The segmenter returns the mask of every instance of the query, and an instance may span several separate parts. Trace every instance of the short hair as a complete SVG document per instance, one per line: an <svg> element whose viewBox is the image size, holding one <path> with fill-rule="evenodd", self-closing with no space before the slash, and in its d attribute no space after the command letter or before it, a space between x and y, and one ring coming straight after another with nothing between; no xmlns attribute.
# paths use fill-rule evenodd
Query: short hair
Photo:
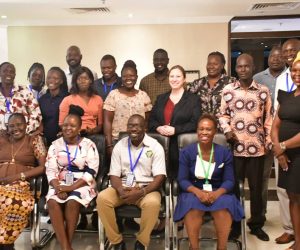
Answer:
<svg viewBox="0 0 300 250"><path fill-rule="evenodd" d="M184 68L180 65L176 65L172 67L171 67L169 71L169 76L170 74L170 72L175 69L177 69L181 71L185 79L186 77L186 73Z"/></svg>
<svg viewBox="0 0 300 250"><path fill-rule="evenodd" d="M70 46L67 50L67 54L69 50L77 50L81 56L81 52L79 47L75 45Z"/></svg>
<svg viewBox="0 0 300 250"><path fill-rule="evenodd" d="M7 64L11 64L12 63L6 61L0 64L0 71L2 67L3 66Z"/></svg>
<svg viewBox="0 0 300 250"><path fill-rule="evenodd" d="M144 127L145 125L145 119L142 115L138 114L134 114L130 116L127 122L128 124L129 120L136 118L143 122Z"/></svg>
<svg viewBox="0 0 300 250"><path fill-rule="evenodd" d="M105 60L112 60L114 63L115 65L116 63L115 57L109 54L107 54L103 56L100 61L101 62Z"/></svg>
<svg viewBox="0 0 300 250"><path fill-rule="evenodd" d="M224 54L222 54L222 53L218 51L214 51L214 52L209 53L208 57L213 56L217 56L219 57L221 61L224 66L221 72L222 74L226 74L225 63L226 65L226 60Z"/></svg>
<svg viewBox="0 0 300 250"><path fill-rule="evenodd" d="M27 77L29 80L31 72L37 69L40 69L43 73L42 85L43 87L45 84L45 70L43 64L36 62L32 64L28 71Z"/></svg>
<svg viewBox="0 0 300 250"><path fill-rule="evenodd" d="M11 119L16 118L20 118L22 121L23 122L26 124L27 124L25 116L21 113L14 113L10 115L8 119L8 123Z"/></svg>
<svg viewBox="0 0 300 250"><path fill-rule="evenodd" d="M282 46L280 45L276 45L272 46L272 47L270 51L270 55L273 51L277 50L281 50L280 51L282 50Z"/></svg>
<svg viewBox="0 0 300 250"><path fill-rule="evenodd" d="M82 124L82 118L80 118L84 115L84 111L80 106L71 104L69 107L69 110L68 114L65 118L65 119L70 116L74 116L77 117L77 118L79 122L80 128Z"/></svg>
<svg viewBox="0 0 300 250"><path fill-rule="evenodd" d="M155 50L154 54L161 53L162 54L166 54L168 58L168 52L165 50L161 48L158 48L160 49Z"/></svg>
<svg viewBox="0 0 300 250"><path fill-rule="evenodd" d="M48 74L51 71L57 71L61 76L62 80L62 84L60 86L60 90L62 90L66 92L68 92L68 90L67 79L65 73L60 67L54 66L52 67L48 70Z"/></svg>
<svg viewBox="0 0 300 250"><path fill-rule="evenodd" d="M92 71L88 68L84 66L80 66L73 74L72 79L72 86L70 92L72 94L78 94L79 92L79 88L77 82L78 79L81 74L86 73L91 81L91 82L88 89L88 96L91 96L97 94L97 93L94 86L94 77Z"/></svg>
<svg viewBox="0 0 300 250"><path fill-rule="evenodd" d="M125 62L122 68L121 73L122 74L124 70L129 68L134 70L137 75L137 70L136 63L132 60L129 60L125 61Z"/></svg>
<svg viewBox="0 0 300 250"><path fill-rule="evenodd" d="M207 119L213 122L215 129L219 128L218 127L218 122L215 116L209 113L206 113L202 114L200 118L199 118L197 122L197 127L201 121L205 119Z"/></svg>

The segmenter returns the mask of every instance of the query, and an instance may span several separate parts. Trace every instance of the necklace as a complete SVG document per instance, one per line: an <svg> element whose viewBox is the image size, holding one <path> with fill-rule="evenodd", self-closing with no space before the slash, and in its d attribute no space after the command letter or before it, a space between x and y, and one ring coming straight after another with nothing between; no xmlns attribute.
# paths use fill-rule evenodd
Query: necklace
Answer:
<svg viewBox="0 0 300 250"><path fill-rule="evenodd" d="M15 158L17 154L23 146L25 142L26 136L25 136L22 143L21 144L18 149L14 152L14 143L11 144L11 159L12 157L11 163L15 164L13 163L15 163Z"/></svg>

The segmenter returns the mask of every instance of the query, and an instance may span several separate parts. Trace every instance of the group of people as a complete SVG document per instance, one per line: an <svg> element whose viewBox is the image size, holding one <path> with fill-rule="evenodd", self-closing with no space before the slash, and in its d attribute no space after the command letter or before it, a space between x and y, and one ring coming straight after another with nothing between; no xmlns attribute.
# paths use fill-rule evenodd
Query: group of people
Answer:
<svg viewBox="0 0 300 250"><path fill-rule="evenodd" d="M300 153L300 121L297 114L297 107L300 83L300 40L290 38L283 45L272 48L268 61L269 68L254 76L254 62L252 56L246 53L239 56L236 62L237 79L226 75L224 54L217 52L209 53L207 60L207 75L190 83L186 83L186 74L184 68L178 64L168 69L168 53L162 49L156 50L153 55L154 72L141 79L138 90L136 86L138 77L137 66L132 60L125 61L119 78L116 72L116 59L111 55L104 55L100 62L102 77L97 80L97 74L81 64L82 54L77 46L68 47L66 58L68 69L64 71L58 67L52 67L46 74L42 64L34 63L28 71L28 86L20 86L14 83L16 72L13 64L5 62L0 65L0 129L1 137L0 160L0 249L13 249L15 241L27 223L28 216L33 207L34 201L29 189L30 178L46 173L49 185L47 200L51 222L62 249L72 250L72 238L79 219L80 206L87 206L97 195L97 209L109 240L116 250L126 249L115 215L114 208L123 204L135 204L141 208L142 214L134 250L144 249L149 245L151 233L157 223L161 197L158 191L166 177L178 180L181 190L174 215L174 221L183 221L187 231L191 250L199 249L199 236L204 212L209 211L214 219L218 239L217 250L226 249L228 237L237 238L240 233L240 221L245 215L237 198L236 183L247 178L250 190L250 217L247 222L251 233L261 240L268 241L270 236L262 229L266 220L268 181L273 162L278 170L278 194L285 233L275 240L279 244L295 242L289 249L300 250L300 187L297 179L300 175L298 164ZM95 189L95 181L100 167L97 148L89 137L104 134L108 159L110 163L109 175L111 186L98 194ZM164 150L158 142L147 135L146 131L157 133L170 138L168 166L165 160ZM197 133L199 141L179 151L177 139L182 133ZM231 146L231 150L212 142L216 133L223 133ZM121 132L127 132L128 136L118 139ZM98 216L95 212L93 226L97 225ZM86 218L81 215L81 226ZM273 116L273 106L276 111Z"/></svg>

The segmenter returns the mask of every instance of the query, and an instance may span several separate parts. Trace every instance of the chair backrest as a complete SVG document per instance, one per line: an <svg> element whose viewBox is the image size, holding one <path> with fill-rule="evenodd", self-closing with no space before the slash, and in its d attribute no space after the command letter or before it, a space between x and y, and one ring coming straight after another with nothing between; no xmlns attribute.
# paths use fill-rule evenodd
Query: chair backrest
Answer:
<svg viewBox="0 0 300 250"><path fill-rule="evenodd" d="M180 150L186 146L190 144L195 143L198 141L197 133L183 133L185 134L180 134L178 137L178 144L179 150ZM227 142L225 135L220 133L216 133L213 140L214 143L224 146L229 147L229 145Z"/></svg>

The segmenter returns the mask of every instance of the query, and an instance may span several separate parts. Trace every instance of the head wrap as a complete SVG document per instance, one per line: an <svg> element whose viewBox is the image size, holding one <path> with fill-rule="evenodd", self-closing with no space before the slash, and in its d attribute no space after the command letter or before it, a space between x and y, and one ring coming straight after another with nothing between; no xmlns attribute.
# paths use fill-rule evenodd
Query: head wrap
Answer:
<svg viewBox="0 0 300 250"><path fill-rule="evenodd" d="M300 61L300 50L297 54L297 55L294 61L293 62L294 65L297 61Z"/></svg>

